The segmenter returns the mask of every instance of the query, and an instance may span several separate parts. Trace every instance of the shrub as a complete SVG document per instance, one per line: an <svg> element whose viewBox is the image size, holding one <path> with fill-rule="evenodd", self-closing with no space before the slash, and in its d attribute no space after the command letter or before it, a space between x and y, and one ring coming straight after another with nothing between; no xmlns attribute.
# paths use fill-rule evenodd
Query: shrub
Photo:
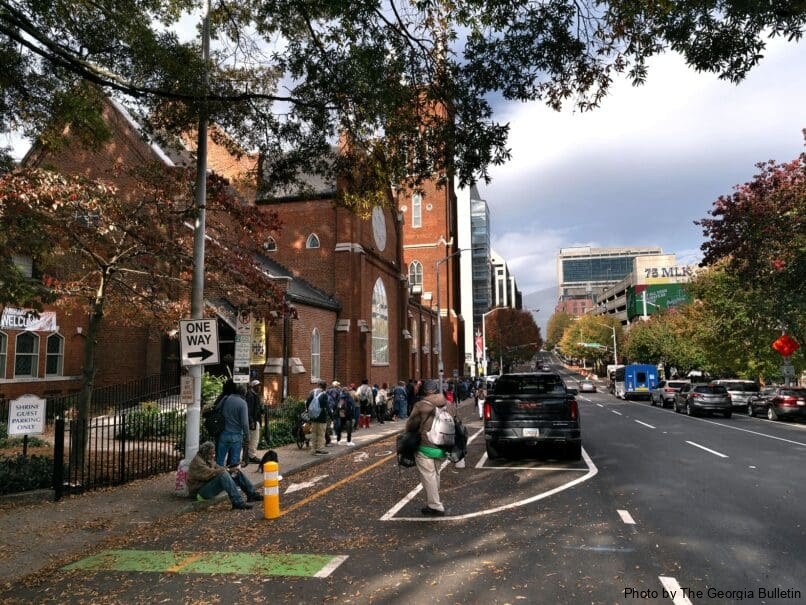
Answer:
<svg viewBox="0 0 806 605"><path fill-rule="evenodd" d="M35 455L28 457L19 454L15 456L0 456L0 494L6 494L51 487L53 467L53 460L49 457Z"/></svg>
<svg viewBox="0 0 806 605"><path fill-rule="evenodd" d="M19 447L21 448L25 437L16 435L9 437L7 424L3 422L0 422L0 449ZM49 445L49 443L35 436L28 436L28 447L41 447Z"/></svg>

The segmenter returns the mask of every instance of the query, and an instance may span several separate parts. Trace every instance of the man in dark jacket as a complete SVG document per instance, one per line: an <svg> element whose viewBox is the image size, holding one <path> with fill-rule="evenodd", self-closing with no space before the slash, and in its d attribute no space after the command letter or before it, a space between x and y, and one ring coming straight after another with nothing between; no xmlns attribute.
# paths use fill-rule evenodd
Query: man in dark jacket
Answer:
<svg viewBox="0 0 806 605"><path fill-rule="evenodd" d="M261 424L263 413L263 408L259 391L260 385L260 381L255 379L250 382L246 395L249 428L248 455L244 456L244 460L253 463L260 464L260 459L257 455L257 450L260 440Z"/></svg>
<svg viewBox="0 0 806 605"><path fill-rule="evenodd" d="M421 513L425 516L439 517L445 515L445 508L439 497L439 461L446 457L443 449L430 441L428 434L438 409L446 408L455 419L455 407L448 404L444 397L438 393L438 384L436 380L425 380L422 385L422 392L423 396L414 406L405 426L406 432L420 433L420 444L415 454L415 460L422 485L426 494L427 506L421 509Z"/></svg>
<svg viewBox="0 0 806 605"><path fill-rule="evenodd" d="M243 388L236 385L230 378L224 385L220 405L225 421L224 430L219 437L217 446L216 461L219 466L231 466L240 463L243 440L249 436L249 428L247 404L243 395Z"/></svg>
<svg viewBox="0 0 806 605"><path fill-rule="evenodd" d="M211 499L223 491L227 492L233 509L251 509L252 505L244 502L239 488L247 494L247 502L261 501L262 497L247 478L242 474L237 466L233 467L229 470L217 464L214 459L215 453L215 446L212 442L208 441L201 444L196 455L191 461L188 472L188 485L189 495L200 501Z"/></svg>

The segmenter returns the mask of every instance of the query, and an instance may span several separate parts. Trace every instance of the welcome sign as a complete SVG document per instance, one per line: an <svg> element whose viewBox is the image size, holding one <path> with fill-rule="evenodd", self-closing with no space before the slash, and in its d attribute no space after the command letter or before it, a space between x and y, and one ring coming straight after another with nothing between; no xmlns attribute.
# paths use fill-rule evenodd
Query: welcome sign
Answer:
<svg viewBox="0 0 806 605"><path fill-rule="evenodd" d="M31 331L56 332L58 328L55 312L39 312L29 309L21 309L10 307L6 307L2 312L0 319L0 329L5 329Z"/></svg>

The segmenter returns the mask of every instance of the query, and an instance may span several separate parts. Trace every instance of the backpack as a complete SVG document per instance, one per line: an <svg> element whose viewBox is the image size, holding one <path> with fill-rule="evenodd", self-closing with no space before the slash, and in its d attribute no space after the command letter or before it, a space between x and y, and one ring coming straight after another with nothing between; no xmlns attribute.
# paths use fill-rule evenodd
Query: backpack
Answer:
<svg viewBox="0 0 806 605"><path fill-rule="evenodd" d="M360 402L369 402L370 400L371 388L367 385L362 384L358 390L358 397Z"/></svg>
<svg viewBox="0 0 806 605"><path fill-rule="evenodd" d="M420 438L418 433L403 432L398 434L396 438L396 446L397 462L400 467L409 468L416 465L415 456L416 451L419 445Z"/></svg>
<svg viewBox="0 0 806 605"><path fill-rule="evenodd" d="M223 401L228 397L224 397L214 405L212 409L206 412L204 418L204 425L206 430L209 435L216 438L224 431L225 425L225 419L223 415Z"/></svg>
<svg viewBox="0 0 806 605"><path fill-rule="evenodd" d="M433 421L430 428L427 433L428 439L433 445L444 448L450 448L454 445L455 433L456 428L453 417L447 409L447 406L439 407L435 407Z"/></svg>
<svg viewBox="0 0 806 605"><path fill-rule="evenodd" d="M321 394L320 394L312 398L311 402L308 407L308 414L311 421L315 421L318 420L322 412L322 408L320 402Z"/></svg>

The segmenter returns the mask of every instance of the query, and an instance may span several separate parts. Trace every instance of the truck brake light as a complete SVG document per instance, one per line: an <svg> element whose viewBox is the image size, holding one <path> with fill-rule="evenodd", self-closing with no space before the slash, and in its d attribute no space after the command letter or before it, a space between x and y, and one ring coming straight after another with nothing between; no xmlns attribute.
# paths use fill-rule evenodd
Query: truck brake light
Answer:
<svg viewBox="0 0 806 605"><path fill-rule="evenodd" d="M483 415L485 420L491 420L491 411L492 407L491 404L487 401L486 400L484 406L483 411Z"/></svg>
<svg viewBox="0 0 806 605"><path fill-rule="evenodd" d="M570 416L572 420L577 420L579 415L578 405L575 399L571 399L569 402L569 406Z"/></svg>

